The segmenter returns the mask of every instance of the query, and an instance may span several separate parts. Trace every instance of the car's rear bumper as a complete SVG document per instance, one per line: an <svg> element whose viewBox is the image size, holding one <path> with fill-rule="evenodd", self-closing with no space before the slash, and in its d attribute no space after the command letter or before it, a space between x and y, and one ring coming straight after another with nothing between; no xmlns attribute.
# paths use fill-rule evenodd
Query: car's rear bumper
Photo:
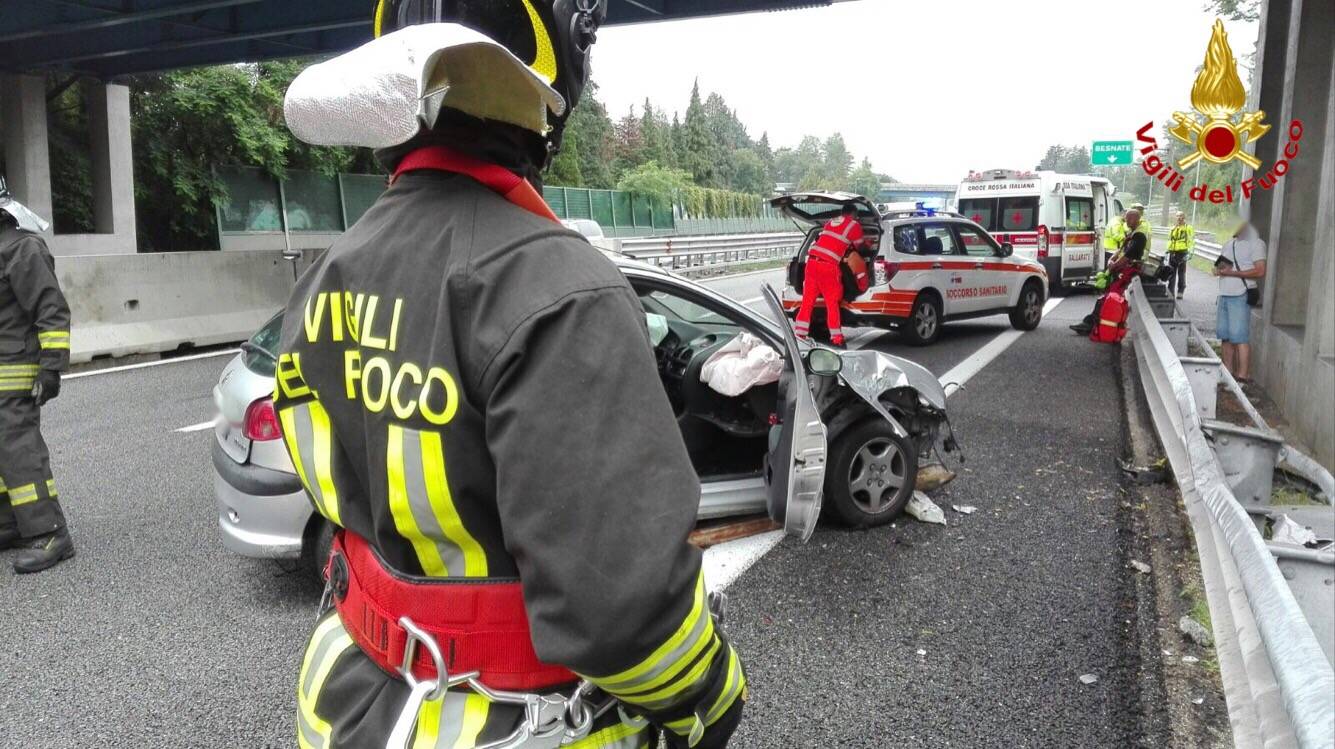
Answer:
<svg viewBox="0 0 1335 749"><path fill-rule="evenodd" d="M289 559L300 557L304 532L313 511L297 476L256 466L239 464L228 457L216 440L212 447L214 474L214 487L223 547L247 557Z"/></svg>

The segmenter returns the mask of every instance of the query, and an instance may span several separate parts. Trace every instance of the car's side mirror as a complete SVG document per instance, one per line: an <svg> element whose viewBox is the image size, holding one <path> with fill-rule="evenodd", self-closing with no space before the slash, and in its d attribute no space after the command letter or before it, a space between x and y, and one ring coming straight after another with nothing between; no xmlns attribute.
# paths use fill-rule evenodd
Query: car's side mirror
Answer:
<svg viewBox="0 0 1335 749"><path fill-rule="evenodd" d="M838 374L842 368L842 360L838 353L828 349L820 348L814 348L807 354L807 365L810 372L815 375L822 376L832 376Z"/></svg>
<svg viewBox="0 0 1335 749"><path fill-rule="evenodd" d="M1011 257L1014 253L1014 248L1012 244L1008 242L1001 244L1001 257Z"/></svg>

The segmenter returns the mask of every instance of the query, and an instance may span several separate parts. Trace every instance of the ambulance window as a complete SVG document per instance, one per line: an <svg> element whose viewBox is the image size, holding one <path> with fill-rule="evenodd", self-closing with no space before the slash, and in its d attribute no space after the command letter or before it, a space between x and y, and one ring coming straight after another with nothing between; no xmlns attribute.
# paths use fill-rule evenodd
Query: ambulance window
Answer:
<svg viewBox="0 0 1335 749"><path fill-rule="evenodd" d="M910 225L897 227L894 231L895 240L894 245L896 251L907 254L919 254L920 248L919 237L916 226Z"/></svg>
<svg viewBox="0 0 1335 749"><path fill-rule="evenodd" d="M1065 227L1067 231L1085 231L1093 229L1093 201L1089 198L1066 198L1066 222Z"/></svg>
<svg viewBox="0 0 1335 749"><path fill-rule="evenodd" d="M1039 198L1034 196L1001 197L999 208L999 231L1031 231L1036 229Z"/></svg>
<svg viewBox="0 0 1335 749"><path fill-rule="evenodd" d="M978 257L991 257L999 254L989 236L973 227L963 224L957 224L962 245L966 254Z"/></svg>
<svg viewBox="0 0 1335 749"><path fill-rule="evenodd" d="M992 198L963 199L959 203L959 213L990 231L995 229L993 222L994 217L996 200Z"/></svg>
<svg viewBox="0 0 1335 749"><path fill-rule="evenodd" d="M924 243L922 255L949 255L960 254L953 234L948 226L940 225L924 225L923 230Z"/></svg>

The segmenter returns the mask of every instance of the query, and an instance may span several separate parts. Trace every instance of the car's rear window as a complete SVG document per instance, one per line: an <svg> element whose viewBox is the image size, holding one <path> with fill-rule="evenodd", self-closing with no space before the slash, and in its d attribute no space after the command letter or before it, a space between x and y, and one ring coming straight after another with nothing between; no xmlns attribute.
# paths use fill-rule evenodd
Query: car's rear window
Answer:
<svg viewBox="0 0 1335 749"><path fill-rule="evenodd" d="M248 340L248 346L243 347L243 362L247 368L256 373L267 376L273 376L276 372L276 359L283 318L282 312L272 318Z"/></svg>
<svg viewBox="0 0 1335 749"><path fill-rule="evenodd" d="M1015 196L999 198L998 215L998 231L1034 231L1037 227L1039 200L1038 196Z"/></svg>
<svg viewBox="0 0 1335 749"><path fill-rule="evenodd" d="M996 203L996 198L974 198L972 199L964 199L959 202L959 213L990 231L994 230L994 219Z"/></svg>

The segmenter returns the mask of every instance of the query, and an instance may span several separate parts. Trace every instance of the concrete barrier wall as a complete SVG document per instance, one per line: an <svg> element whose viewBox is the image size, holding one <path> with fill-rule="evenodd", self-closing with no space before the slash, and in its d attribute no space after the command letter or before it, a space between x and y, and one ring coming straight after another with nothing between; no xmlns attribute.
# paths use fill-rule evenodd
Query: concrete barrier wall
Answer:
<svg viewBox="0 0 1335 749"><path fill-rule="evenodd" d="M236 251L57 257L56 272L72 310L72 361L85 362L97 357L152 353L245 340L284 305L294 285L294 264L275 251L254 252ZM315 257L315 251L308 251L296 262L297 272L303 271Z"/></svg>

